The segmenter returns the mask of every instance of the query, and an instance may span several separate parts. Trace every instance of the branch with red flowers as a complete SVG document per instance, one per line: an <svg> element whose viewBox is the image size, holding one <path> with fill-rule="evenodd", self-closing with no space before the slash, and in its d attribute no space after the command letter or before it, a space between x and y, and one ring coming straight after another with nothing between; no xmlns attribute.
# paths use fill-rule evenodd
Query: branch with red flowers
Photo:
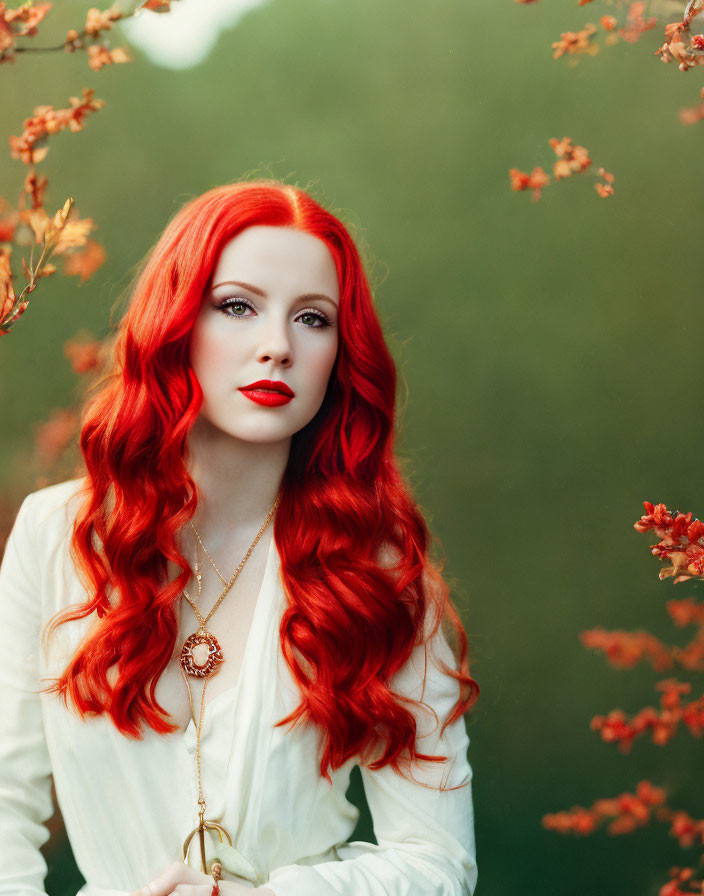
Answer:
<svg viewBox="0 0 704 896"><path fill-rule="evenodd" d="M579 30L562 32L559 40L552 42L553 59L568 57L572 65L576 64L580 56L597 54L600 48L599 37L600 29L604 32L603 46L610 46L622 42L635 43L647 32L654 29L671 4L655 0L651 0L649 10L647 3L640 0L611 0L608 5L611 11L615 5L618 12L625 10L621 18L610 11L599 19L600 28L592 22L587 23ZM680 71L687 71L695 66L704 64L704 33L692 33L692 23L704 10L704 0L688 0L681 20L666 24L664 32L665 41L653 52L665 63L675 60ZM680 119L683 124L690 124L704 119L704 101L698 106L681 110ZM591 4L594 0L578 0L579 7ZM522 4L532 4L538 0L515 0ZM702 88L702 100L704 100L704 88Z"/></svg>
<svg viewBox="0 0 704 896"><path fill-rule="evenodd" d="M587 149L582 146L572 144L571 138L565 136L561 141L553 137L549 142L557 157L553 167L553 175L556 182L572 175L588 171L595 173L591 168L592 162ZM529 174L514 168L509 169L512 190L516 191L533 190L532 200L537 201L540 197L542 189L550 183L550 176L539 165ZM614 191L612 185L615 177L601 166L595 175L602 179L594 185L597 192L602 198L613 195Z"/></svg>
<svg viewBox="0 0 704 896"><path fill-rule="evenodd" d="M661 580L668 577L674 577L674 584L693 578L700 580L704 579L704 523L694 518L691 512L684 514L677 511L671 513L663 503L655 505L647 501L643 503L647 512L634 524L634 528L641 533L653 531L661 541L651 547L651 553L662 561L670 564L660 569L659 576Z"/></svg>
<svg viewBox="0 0 704 896"><path fill-rule="evenodd" d="M41 47L16 43L18 38L30 38L36 36L38 26L53 7L51 2L34 3L29 0L16 9L9 9L0 1L0 63L13 62L17 53L27 53L86 50L91 68L97 71L107 64L129 62L131 58L126 48L119 47L112 50L103 42L98 42L101 33L110 30L114 22L130 18L145 10L161 13L169 12L172 0L140 0L131 12L122 12L116 4L102 12L95 7L88 10L84 27L80 30L70 28L63 43L48 47Z"/></svg>
<svg viewBox="0 0 704 896"><path fill-rule="evenodd" d="M63 130L82 131L85 117L105 106L104 100L94 99L95 90L84 88L82 98L71 97L69 108L57 109L50 105L36 106L32 115L24 121L22 135L9 137L11 156L32 168L26 177L15 208L0 196L0 336L7 334L27 309L30 295L41 279L55 273L56 267L50 258L64 255L63 274L87 280L104 262L106 257L104 248L88 236L95 225L93 219L79 219L71 197L52 218L43 207L49 178L37 174L35 166L44 160L48 152L47 139ZM95 8L89 8L83 30L70 29L63 44L52 47L23 46L16 42L23 38L33 38L52 6L50 2L34 3L29 0L13 10L0 1L0 63L14 61L16 53L87 50L90 68L98 72L106 64L129 62L131 58L125 48L110 49L98 40L103 32L109 30L115 21L128 18L144 10L163 13L169 11L172 0L141 0L131 12L122 13L116 5L102 12ZM20 261L26 285L18 294L13 283L12 259L13 246L30 247L29 261L24 255Z"/></svg>
<svg viewBox="0 0 704 896"><path fill-rule="evenodd" d="M649 706L641 710L630 720L621 710L613 710L606 716L598 715L593 718L590 725L591 729L600 733L603 741L618 744L620 752L625 754L629 752L635 739L650 731L653 743L660 746L668 742L677 732L680 723L684 724L693 736L700 737L704 731L704 696L683 704L680 699L680 694L691 692L691 683L668 679L657 683L655 688L663 692L660 701L660 712Z"/></svg>
<svg viewBox="0 0 704 896"><path fill-rule="evenodd" d="M648 822L654 816L670 823L670 833L677 837L681 847L704 846L704 821L691 818L687 813L673 810L664 805L665 792L646 781L641 781L636 794L623 794L616 799L596 801L590 809L577 806L568 811L545 815L542 820L544 827L562 833L589 834L605 823L610 834L627 833ZM678 664L689 671L704 672L704 603L691 598L668 601L667 610L674 624L680 627L695 625L695 636L682 648L666 645L658 638L641 630L633 632L609 631L599 627L581 633L580 638L585 647L601 651L614 668L631 668L646 659L658 672ZM692 683L670 678L656 682L656 689L661 692L659 709L648 705L630 718L619 708L593 718L589 727L599 733L603 741L617 744L622 753L629 753L635 739L650 732L653 743L662 746L669 742L683 725L694 737L700 738L704 732L704 694L690 701L684 698L692 692ZM653 532L659 540L650 548L652 555L661 560L660 579L673 578L673 583L704 579L704 524L690 513L670 512L664 503L656 504L645 501L646 512L633 526L640 533ZM674 867L669 870L670 880L659 888L659 896L704 896L704 878L691 867Z"/></svg>
<svg viewBox="0 0 704 896"><path fill-rule="evenodd" d="M51 218L44 207L48 178L37 174L35 164L43 160L48 153L47 138L68 128L72 133L82 130L85 117L104 106L104 101L94 98L94 90L84 89L82 98L70 97L70 107L56 110L50 106L36 106L33 116L25 120L23 134L9 137L11 156L32 167L26 178L15 209L11 209L7 201L0 197L0 336L6 334L17 322L28 306L30 293L34 291L39 280L54 273L57 267L49 260L55 255L67 254L64 273L78 273L84 279L101 265L105 257L104 250L88 237L95 224L91 218L81 219L74 213L73 199L67 199L61 210ZM11 257L13 246L30 246L29 261L23 256L21 262L25 285L18 296L14 291ZM35 246L41 247L35 260Z"/></svg>
<svg viewBox="0 0 704 896"><path fill-rule="evenodd" d="M622 42L635 43L646 32L656 27L658 20L656 15L645 18L646 2L630 2L622 25L619 26L619 19L610 13L599 18L601 29L605 32L604 45L609 46ZM595 55L599 52L600 46L596 38L599 29L592 23L587 23L582 29L575 31L568 31L561 34L560 39L552 43L553 58L557 59L563 56Z"/></svg>
<svg viewBox="0 0 704 896"><path fill-rule="evenodd" d="M596 800L589 809L577 805L568 811L545 814L542 819L542 826L558 833L586 836L601 828L606 828L608 834L612 836L627 834L646 825L653 820L669 824L669 835L677 839L680 847L704 846L704 820L694 818L684 811L671 809L665 803L666 793L664 789L655 787L647 780L640 780L634 793L623 793L614 798ZM695 878L693 868L674 867L669 870L670 881L660 888L658 896L691 896L704 893L704 880ZM684 891L679 885L685 885L690 888Z"/></svg>
<svg viewBox="0 0 704 896"><path fill-rule="evenodd" d="M589 649L603 652L607 660L613 668L632 668L642 660L647 660L656 671L660 672L673 667L676 663L689 671L704 671L704 631L700 629L691 641L684 647L664 644L661 640L649 633L641 630L633 632L619 631L611 631L599 627L580 633L581 643Z"/></svg>

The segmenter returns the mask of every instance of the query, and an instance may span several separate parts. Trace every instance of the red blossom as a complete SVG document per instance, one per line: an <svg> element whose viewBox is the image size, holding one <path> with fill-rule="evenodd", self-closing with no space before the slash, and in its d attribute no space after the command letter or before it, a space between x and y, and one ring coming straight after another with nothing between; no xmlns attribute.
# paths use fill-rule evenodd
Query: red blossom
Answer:
<svg viewBox="0 0 704 896"><path fill-rule="evenodd" d="M654 54L660 55L661 60L667 64L674 59L681 71L686 71L704 62L704 55L698 55L697 49L691 45L686 46L683 35L688 32L689 23L686 19L682 21L668 24L665 29L666 40Z"/></svg>
<svg viewBox="0 0 704 896"><path fill-rule="evenodd" d="M98 71L105 65L120 63L125 63L131 61L131 57L125 48L120 47L110 50L105 46L101 44L94 44L88 47L89 65L93 70Z"/></svg>
<svg viewBox="0 0 704 896"><path fill-rule="evenodd" d="M608 823L608 832L613 835L628 833L636 828L647 824L653 816L653 810L658 810L664 802L666 795L665 789L654 787L647 779L638 782L636 794L624 793L614 798L604 799L597 799L589 809L577 805L568 812L560 812L543 816L542 823L545 828L560 832L581 835L590 834L603 823Z"/></svg>
<svg viewBox="0 0 704 896"><path fill-rule="evenodd" d="M509 174L511 181L511 186L514 191L520 191L529 189L533 189L533 201L535 201L540 197L541 191L549 182L549 177L539 165L529 174L514 168L509 170Z"/></svg>
<svg viewBox="0 0 704 896"><path fill-rule="evenodd" d="M103 100L93 99L95 90L84 88L82 100L76 97L70 97L70 107L56 110L50 105L35 106L33 115L23 122L24 131L20 137L12 136L9 139L12 157L29 164L33 164L42 160L48 151L48 147L37 145L48 137L67 128L73 132L82 130L85 116L106 105Z"/></svg>
<svg viewBox="0 0 704 896"><path fill-rule="evenodd" d="M97 37L102 30L110 30L113 22L122 18L122 13L117 6L113 6L107 10L102 12L95 8L88 9L85 27L86 33L92 37Z"/></svg>
<svg viewBox="0 0 704 896"><path fill-rule="evenodd" d="M680 513L670 514L664 504L653 505L649 502L643 502L647 513L633 526L638 532L645 532L652 529L660 539L659 543L651 546L651 554L670 564L660 570L660 578L674 577L674 582L678 583L693 577L704 578L704 526L699 520L693 520L692 512L685 514Z"/></svg>
<svg viewBox="0 0 704 896"><path fill-rule="evenodd" d="M678 627L682 627L693 624L704 626L704 603L699 603L692 597L684 599L672 599L666 603L666 609L673 621Z"/></svg>
<svg viewBox="0 0 704 896"><path fill-rule="evenodd" d="M598 627L591 630L582 631L580 639L585 648L603 651L608 662L615 668L631 668L646 658L657 671L662 671L673 666L673 652L654 636L644 631L629 632L623 631L609 631Z"/></svg>
<svg viewBox="0 0 704 896"><path fill-rule="evenodd" d="M593 55L598 52L598 46L591 41L591 38L596 31L596 26L592 24L588 24L582 29L575 32L568 31L561 34L560 39L552 44L553 54L554 59L560 58L563 54L586 54Z"/></svg>
<svg viewBox="0 0 704 896"><path fill-rule="evenodd" d="M64 354L69 360L72 368L74 372L80 374L88 372L96 368L100 362L101 350L101 343L95 340L81 337L66 341L63 346Z"/></svg>
<svg viewBox="0 0 704 896"><path fill-rule="evenodd" d="M41 463L49 468L58 458L67 446L75 433L79 418L75 412L68 409L61 408L53 411L49 420L37 426L35 436L35 445L38 458Z"/></svg>
<svg viewBox="0 0 704 896"><path fill-rule="evenodd" d="M653 16L646 20L643 15L646 4L642 2L632 2L627 15L627 23L625 28L619 29L619 35L625 40L632 43L637 41L643 33L653 28L657 25L657 17Z"/></svg>
<svg viewBox="0 0 704 896"><path fill-rule="evenodd" d="M550 144L558 157L558 161L554 165L554 174L557 181L561 178L570 176L574 172L580 172L586 170L591 162L587 149L581 146L573 146L570 137L564 137L561 141L554 138L550 139Z"/></svg>
<svg viewBox="0 0 704 896"><path fill-rule="evenodd" d="M575 173L585 172L591 165L592 161L588 151L585 147L573 144L569 136L561 139L553 138L548 141L558 158L553 167L553 175L556 182L568 177ZM533 200L539 198L541 189L549 183L549 177L541 167L536 167L530 175L518 169L513 168L509 170L512 189L517 191L532 188L534 192ZM604 195L613 195L613 189L610 185L614 179L614 175L600 168L598 174L606 180L607 184L598 185L597 189Z"/></svg>
<svg viewBox="0 0 704 896"><path fill-rule="evenodd" d="M692 689L688 682L678 682L672 679L657 683L656 688L662 691L660 713L652 707L644 707L630 721L621 710L613 710L607 716L597 715L592 719L591 728L601 733L602 741L618 743L621 752L625 753L629 752L633 741L638 737L650 731L653 744L664 745L675 735L681 723L685 725L693 736L700 736L704 728L704 695L686 704L681 704L680 695Z"/></svg>

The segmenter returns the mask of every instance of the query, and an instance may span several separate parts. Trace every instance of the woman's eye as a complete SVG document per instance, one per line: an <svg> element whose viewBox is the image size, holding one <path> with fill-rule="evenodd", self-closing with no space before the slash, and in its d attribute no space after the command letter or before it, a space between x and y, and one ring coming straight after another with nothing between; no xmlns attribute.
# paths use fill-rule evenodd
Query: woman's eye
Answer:
<svg viewBox="0 0 704 896"><path fill-rule="evenodd" d="M217 306L219 310L229 316L244 316L244 311L248 308L252 307L249 303L241 299L230 299L221 303ZM228 309L234 309L231 311Z"/></svg>
<svg viewBox="0 0 704 896"><path fill-rule="evenodd" d="M217 305L217 309L227 316L234 317L242 317L247 316L247 310L254 311L254 309L250 302L242 298L235 299L226 299ZM311 309L300 312L296 320L300 320L306 327L313 329L331 326L331 321L323 312Z"/></svg>
<svg viewBox="0 0 704 896"><path fill-rule="evenodd" d="M330 320L321 312L310 310L312 311L304 311L300 316L300 317L306 325L314 328L318 328L330 326L331 324Z"/></svg>

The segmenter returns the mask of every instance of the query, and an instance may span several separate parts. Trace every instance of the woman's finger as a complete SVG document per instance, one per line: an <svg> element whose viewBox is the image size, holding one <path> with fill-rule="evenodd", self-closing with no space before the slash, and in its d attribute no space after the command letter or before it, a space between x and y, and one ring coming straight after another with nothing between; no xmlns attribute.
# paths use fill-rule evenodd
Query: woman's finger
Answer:
<svg viewBox="0 0 704 896"><path fill-rule="evenodd" d="M200 872L181 862L174 862L155 878L140 889L130 894L130 896L171 896L179 886L186 886L192 888L188 892L180 891L185 896L209 896L212 891L213 881L211 877Z"/></svg>
<svg viewBox="0 0 704 896"><path fill-rule="evenodd" d="M209 896L212 892L214 881L211 879L209 884L199 884L195 885L180 883L176 887L172 892L171 896Z"/></svg>

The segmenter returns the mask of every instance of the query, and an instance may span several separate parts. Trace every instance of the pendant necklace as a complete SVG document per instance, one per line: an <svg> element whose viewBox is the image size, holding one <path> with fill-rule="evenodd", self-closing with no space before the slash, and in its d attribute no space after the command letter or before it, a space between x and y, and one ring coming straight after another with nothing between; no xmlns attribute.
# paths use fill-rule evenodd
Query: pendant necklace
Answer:
<svg viewBox="0 0 704 896"><path fill-rule="evenodd" d="M196 759L198 779L198 809L199 823L186 838L183 848L183 861L187 864L190 843L195 835L199 836L202 869L205 874L212 874L215 882L211 896L217 896L219 889L218 881L221 877L222 867L219 861L213 861L209 870L206 859L205 832L211 830L216 831L222 844L224 837L232 847L232 838L226 829L217 822L205 819L206 805L202 790L200 745L205 703L205 692L209 678L218 671L224 659L221 647L216 638L206 627L209 620L232 587L256 545L265 531L277 508L280 500L278 496L250 547L229 581L225 579L217 568L192 522L190 524L199 543L225 587L220 596L207 616L203 617L196 603L184 587L183 595L193 609L199 624L197 631L190 635L182 645L180 657L180 669L186 685L194 726L195 720L189 677L204 679L196 741ZM200 597L202 589L202 574L196 545L196 560L194 568L197 584L197 596Z"/></svg>

